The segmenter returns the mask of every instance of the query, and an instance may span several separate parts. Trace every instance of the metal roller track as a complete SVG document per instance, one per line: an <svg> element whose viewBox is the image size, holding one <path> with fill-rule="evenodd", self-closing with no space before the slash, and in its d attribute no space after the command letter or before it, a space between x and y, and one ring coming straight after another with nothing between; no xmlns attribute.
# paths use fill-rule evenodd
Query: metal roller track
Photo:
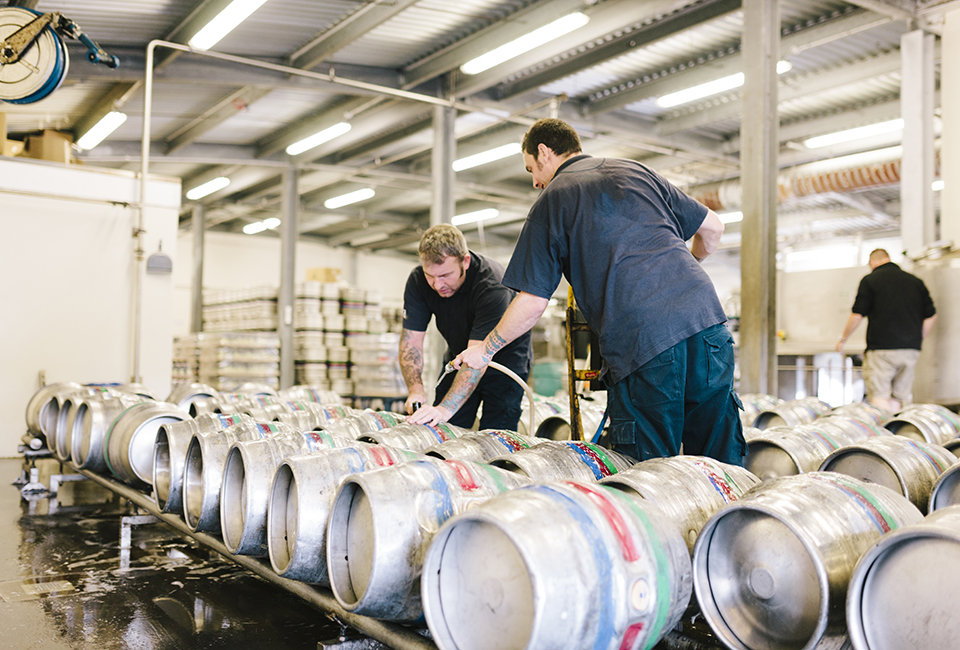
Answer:
<svg viewBox="0 0 960 650"><path fill-rule="evenodd" d="M192 538L229 560L255 573L266 580L298 596L319 610L333 614L344 623L377 640L397 650L437 650L433 642L410 628L351 613L341 607L329 589L283 578L277 575L268 564L257 558L233 555L220 540L208 534L192 532L182 520L174 515L162 513L148 496L123 484L88 470L74 468L74 470L130 501L184 535Z"/></svg>

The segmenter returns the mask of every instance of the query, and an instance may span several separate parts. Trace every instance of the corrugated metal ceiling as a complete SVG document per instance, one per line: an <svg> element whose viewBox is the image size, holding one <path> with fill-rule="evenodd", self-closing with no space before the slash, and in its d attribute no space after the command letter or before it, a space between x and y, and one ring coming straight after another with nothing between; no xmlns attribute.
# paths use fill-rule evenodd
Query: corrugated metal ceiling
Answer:
<svg viewBox="0 0 960 650"><path fill-rule="evenodd" d="M681 73L692 63L698 66L739 52L744 18L741 9L551 80L546 62L503 67L501 76L463 101L490 106L498 85L533 74L545 80L539 87L510 98L502 107L506 113L564 93L570 98L560 106L560 115L584 129L602 131L604 141L586 139L586 150L622 151L651 162L673 177L700 182L726 178L736 173L736 152L720 155L717 143L736 143L740 127L739 89L672 109L661 109L651 97L584 119L580 112L593 98L608 97L635 87L638 80ZM218 164L199 145L225 147L223 157L262 155L271 165L283 161L284 134L295 129L324 128L344 115L339 102L350 102L350 89L329 86L298 90L258 73L250 76L269 94L215 120L217 107L238 87L217 82L218 62L189 55L190 66L171 63L155 86L152 108L154 143L207 119L212 127L194 134L170 163L158 154L154 163L167 174L173 169L186 183ZM896 59L906 24L839 0L789 0L780 3L782 33L792 35L857 16L876 16L868 29L859 28L785 54L794 67L783 78L781 88L792 93L780 103L780 122L801 127L813 118L846 117L865 106L899 99L900 68L823 88L819 80L884 55ZM339 42L339 31L331 40L335 50L326 60L341 74L383 83L400 83L398 73L410 65L451 51L466 39L485 41L488 29L530 7L535 19L548 21L552 0L419 0L347 44ZM216 51L284 61L341 23L387 10L382 0L270 0L215 47ZM411 111L398 104L381 111L372 102L349 116L355 127L352 134L318 149L316 157L301 160L332 165L371 165L402 174L425 174L434 133L422 120L434 110L428 104ZM131 66L150 39L163 38L188 21L204 0L39 0L38 10L63 12L106 48L123 48ZM114 86L108 73L93 74L86 68L82 82L69 79L54 95L33 105L4 107L13 134L48 128L69 129L91 113ZM511 159L458 174L459 200L474 206L483 195L514 207L530 186L518 159ZM429 217L429 192L392 189L381 178L377 200L362 209L409 220L413 231ZM135 91L121 108L131 117L99 150L107 166L131 165L142 127L142 91ZM686 1L648 0L652 15L645 21L620 24L606 36L580 43L575 34L565 37L566 53L549 61L575 61L640 23L658 23L664 12L692 4ZM470 148L487 142L516 140L525 126L514 124L470 138ZM608 15L620 6L637 12L632 0L584 1L583 8ZM449 80L443 73L416 90L435 97ZM492 118L475 115L458 119L457 134L464 133ZM335 174L318 177L318 190L336 192ZM877 202L897 210L894 200L878 193ZM548 107L527 113L533 118L548 114ZM276 145L266 153L256 148L266 141ZM96 151L85 154L88 164L96 164ZM681 117L695 118L695 124L675 121ZM215 198L229 203L229 191ZM350 218L336 228L350 229ZM74 60L73 66L90 66L84 61ZM244 84L242 74L230 78ZM338 147L350 150L345 159ZM700 0L701 7L717 0Z"/></svg>

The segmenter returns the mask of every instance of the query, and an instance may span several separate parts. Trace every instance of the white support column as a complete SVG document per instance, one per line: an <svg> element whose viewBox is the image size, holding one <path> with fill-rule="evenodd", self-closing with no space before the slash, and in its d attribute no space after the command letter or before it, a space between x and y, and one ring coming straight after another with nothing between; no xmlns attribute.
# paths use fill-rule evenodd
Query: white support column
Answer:
<svg viewBox="0 0 960 650"><path fill-rule="evenodd" d="M281 274L278 301L278 331L280 342L280 388L287 388L295 384L295 372L293 339L295 294L296 245L298 240L299 192L298 188L299 170L291 164L282 174L281 217L280 233L281 243Z"/></svg>
<svg viewBox="0 0 960 650"><path fill-rule="evenodd" d="M450 223L454 214L455 204L454 192L456 177L452 167L456 151L456 141L454 133L454 123L456 116L456 111L453 107L437 106L434 110L434 144L432 152L432 167L433 201L430 214L430 226L442 223Z"/></svg>
<svg viewBox="0 0 960 650"><path fill-rule="evenodd" d="M203 290L204 240L205 228L205 207L200 204L195 204L192 210L193 258L193 270L191 284L191 331L197 333L202 332Z"/></svg>
<svg viewBox="0 0 960 650"><path fill-rule="evenodd" d="M932 184L934 172L934 143L933 128L934 76L933 61L934 37L918 29L904 34L901 38L902 73L901 78L901 115L904 121L900 187L901 199L901 235L908 257L917 257L931 243L937 240L934 216ZM948 54L944 51L943 55L945 62Z"/></svg>
<svg viewBox="0 0 960 650"><path fill-rule="evenodd" d="M743 90L743 116L741 126L742 231L741 258L741 282L742 302L740 328L740 392L777 395L776 308L776 250L779 136L777 63L779 58L780 13L778 0L745 0L743 4L744 20L742 43L745 79Z"/></svg>
<svg viewBox="0 0 960 650"><path fill-rule="evenodd" d="M960 248L960 77L960 8L946 14L941 40L941 61L940 88L942 125L940 155L940 177L944 182L944 188L941 192L940 201L940 239L952 241L954 248Z"/></svg>

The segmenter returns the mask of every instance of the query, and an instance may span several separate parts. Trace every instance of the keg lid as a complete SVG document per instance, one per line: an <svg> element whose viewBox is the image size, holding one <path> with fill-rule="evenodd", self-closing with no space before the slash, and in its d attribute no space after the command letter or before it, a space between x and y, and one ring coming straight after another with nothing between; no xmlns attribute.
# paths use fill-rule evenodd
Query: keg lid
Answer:
<svg viewBox="0 0 960 650"><path fill-rule="evenodd" d="M534 584L524 559L513 540L497 524L480 519L465 518L443 531L438 552L432 552L433 571L425 571L423 579L435 584L424 590L428 595L424 607L431 630L445 641L441 647L454 647L460 650L479 650L490 646L490 634L495 633L498 647L522 648L528 646L533 634L533 625L537 618Z"/></svg>
<svg viewBox="0 0 960 650"><path fill-rule="evenodd" d="M819 471L834 471L870 483L877 484L888 488L901 495L905 495L905 488L900 477L897 473L883 457L873 451L852 446L839 449L826 459Z"/></svg>
<svg viewBox="0 0 960 650"><path fill-rule="evenodd" d="M826 625L826 588L825 579L804 543L789 526L770 513L750 508L731 507L701 534L696 551L695 581L698 601L711 627L728 647L755 650L802 650L812 640L820 637Z"/></svg>
<svg viewBox="0 0 960 650"><path fill-rule="evenodd" d="M898 650L904 648L954 648L960 635L960 617L956 617L956 604L960 599L960 540L937 532L920 529L905 529L890 536L888 540L877 545L864 557L851 583L847 617L851 639L856 647L865 650Z"/></svg>
<svg viewBox="0 0 960 650"><path fill-rule="evenodd" d="M760 438L755 438L748 443L748 453L744 458L744 468L762 480L779 477L796 475L802 472L794 458L784 449L773 441Z"/></svg>
<svg viewBox="0 0 960 650"><path fill-rule="evenodd" d="M957 470L958 464L944 472L938 480L930 496L929 508L930 512L936 511L952 505L960 505L960 470Z"/></svg>

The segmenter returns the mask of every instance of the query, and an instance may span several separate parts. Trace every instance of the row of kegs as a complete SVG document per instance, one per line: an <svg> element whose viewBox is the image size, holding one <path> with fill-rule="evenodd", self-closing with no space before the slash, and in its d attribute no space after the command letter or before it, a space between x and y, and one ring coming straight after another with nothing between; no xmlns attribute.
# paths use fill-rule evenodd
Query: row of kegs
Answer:
<svg viewBox="0 0 960 650"><path fill-rule="evenodd" d="M329 587L345 610L375 618L426 625L441 650L499 648L651 648L696 606L727 647L763 650L840 648L849 639L857 650L952 647L959 623L951 608L960 591L960 506L945 507L923 519L914 487L892 490L850 464L760 479L748 470L694 455L636 462L591 443L540 439L509 431L476 431L408 424L397 415L318 404L265 421L228 409L163 422L154 428L152 472L122 479L152 490L161 511L179 514L192 530L220 535L232 553L266 557L279 576ZM926 454L926 462L946 474L956 457L931 443L891 431L866 415L832 414L830 435L838 442L839 419L858 422L874 434L865 440L898 440ZM916 405L922 416L896 415L919 431L934 412L950 423L954 420L930 405Z"/></svg>

